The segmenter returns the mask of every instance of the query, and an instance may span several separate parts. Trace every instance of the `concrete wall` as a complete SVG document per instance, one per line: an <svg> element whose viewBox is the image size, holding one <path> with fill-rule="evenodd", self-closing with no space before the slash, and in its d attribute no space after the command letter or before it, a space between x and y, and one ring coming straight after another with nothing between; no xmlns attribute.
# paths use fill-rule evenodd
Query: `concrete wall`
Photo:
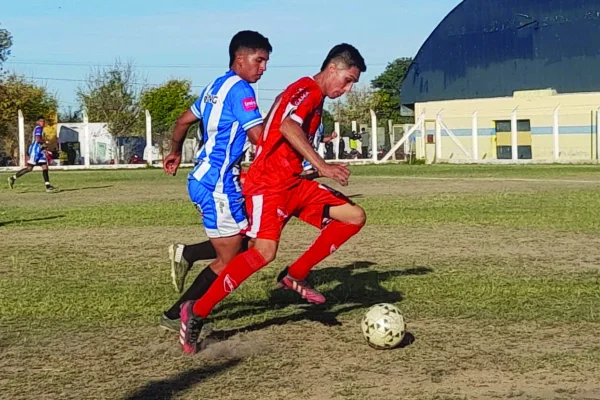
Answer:
<svg viewBox="0 0 600 400"><path fill-rule="evenodd" d="M443 122L458 138L461 144L470 152L472 143L472 120L473 112L477 111L478 131L478 152L481 159L497 159L497 146L506 140L496 130L496 121L505 120L510 121L513 109L517 108L517 120L530 120L531 135L522 132L518 134L520 144L530 143L532 148L532 159L537 160L551 160L553 156L553 117L555 108L559 106L559 138L560 160L591 160L597 158L596 143L596 112L600 105L600 93L587 93L559 94L551 90L515 92L512 97L428 102L415 104L415 118L424 113L426 120L425 127L427 135L434 135L435 142L436 116L440 112ZM458 146L442 130L442 159L465 159L470 158L461 152ZM431 161L435 155L435 144L426 144L423 154L422 133L419 128L417 134L417 156Z"/></svg>

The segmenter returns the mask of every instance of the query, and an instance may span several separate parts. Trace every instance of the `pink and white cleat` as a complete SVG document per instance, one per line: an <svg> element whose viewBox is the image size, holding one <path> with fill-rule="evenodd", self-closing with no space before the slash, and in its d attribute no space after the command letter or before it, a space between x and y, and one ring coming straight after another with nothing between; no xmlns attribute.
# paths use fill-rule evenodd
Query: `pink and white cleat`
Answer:
<svg viewBox="0 0 600 400"><path fill-rule="evenodd" d="M309 286L306 281L296 280L290 277L287 273L287 266L280 274L278 278L278 287L283 288L287 290L293 290L300 294L301 297L306 300L310 303L319 304L323 304L326 300L324 296L319 292L315 289Z"/></svg>
<svg viewBox="0 0 600 400"><path fill-rule="evenodd" d="M179 341L184 353L190 354L194 354L198 352L198 341L204 322L202 318L193 313L193 309L194 301L187 301L181 305L181 311L180 315L181 319L180 336Z"/></svg>

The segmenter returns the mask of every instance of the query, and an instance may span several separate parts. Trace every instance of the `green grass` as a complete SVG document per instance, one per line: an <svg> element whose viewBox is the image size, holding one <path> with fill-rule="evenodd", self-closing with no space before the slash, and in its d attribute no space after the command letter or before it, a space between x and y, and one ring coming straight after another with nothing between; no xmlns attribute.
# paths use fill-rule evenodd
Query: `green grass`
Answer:
<svg viewBox="0 0 600 400"><path fill-rule="evenodd" d="M240 330L261 334L270 341L265 352L245 357L231 351L203 360L178 358L175 336L160 334L156 326L159 315L177 298L170 283L165 247L176 240L188 243L205 239L197 213L187 198L185 170L173 179L159 170L50 172L53 183L64 192L46 195L38 172L20 179L13 192L0 185L0 343L6 351L0 364L10 375L7 396L14 398L31 391L33 384L16 379L25 361L36 366L35 385L43 388L46 398L63 397L64 392L76 397L116 398L114 386L124 393L199 367L207 380L182 389L181 396L200 397L209 392L224 398L322 398L397 398L408 389L407 398L446 398L444 383L454 388L457 398L479 398L479 391L464 395L462 389L447 383L451 377L462 386L464 373L475 387L487 385L490 380L474 378L482 370L519 375L551 370L584 373L598 363L600 343L595 339L600 325L600 272L596 238L600 230L600 184L598 166L384 166L353 166L355 201L366 210L369 226L315 270L310 279L329 299L322 307L303 304L294 293L273 290L275 275L310 244L317 232L297 222L287 225L278 259L237 290L215 309L211 319L224 339ZM373 352L361 341L358 321L367 308L381 301L400 306L417 343L397 352ZM473 184L481 178L498 180L525 179L557 180L538 185ZM281 376L301 372L324 379L314 386L299 375L294 385L281 387ZM210 378L210 366L233 357L235 363L216 378ZM382 385L378 378L393 369L397 378ZM518 394L522 387L499 394L499 399ZM88 382L82 389L71 385L72 380ZM567 393L576 393L575 384L565 386ZM531 339L538 330L551 332ZM422 178L442 179L437 184ZM516 375L504 375L504 383ZM530 377L538 386L546 383ZM0 173L0 183L8 176Z"/></svg>
<svg viewBox="0 0 600 400"><path fill-rule="evenodd" d="M593 175L600 173L600 165L442 165L400 165L388 164L386 165L375 165L351 166L352 176L382 176L405 177L471 178L546 179L558 179L566 177L585 177L593 179Z"/></svg>
<svg viewBox="0 0 600 400"><path fill-rule="evenodd" d="M597 293L598 277L597 273L555 274L543 277L503 275L501 271L491 272L467 260L464 269L437 271L435 261L432 266L434 273L415 276L381 272L364 282L346 274L350 281L324 282L322 288L342 305L346 302L355 304L351 297L359 292L357 301L360 305L371 292L360 289L377 283L384 292L402 292L404 309L414 317L458 317L503 320L548 320L560 319L599 322L595 308L600 309L600 300ZM13 271L9 279L0 278L0 309L3 321L16 322L49 319L73 324L125 322L130 317L149 323L172 297L167 277L155 261L148 265L154 272L148 276L117 258L106 260L99 254L53 257L54 268L49 268L43 258L25 251L26 260L14 260L5 270ZM70 192L48 195L33 192L40 187L30 180L23 183L26 190L21 196L33 197L33 201L4 208L0 221L8 224L0 230L5 236L18 229L51 229L61 233L76 228L82 233L100 228L110 228L116 232L124 228L169 227L201 229L196 212L185 197L185 173L173 179L156 170L126 171L60 172L52 174L63 188L98 187L109 197L112 190L132 192L127 199L95 206L93 190L83 194L89 197L91 204L70 203ZM369 225L397 226L401 228L421 226L455 225L458 235L462 226L492 226L596 233L600 231L600 194L597 188L566 190L556 187L534 192L503 192L458 194L364 197L356 201L367 211ZM554 177L596 173L597 168L588 166L531 166L523 167L475 166L365 166L352 168L356 175L450 176L463 178L474 176L535 176ZM244 287L228 301L237 302L250 299L255 303L268 301L274 271L260 274L259 283ZM137 186L142 192L155 187L180 194L177 199L163 200L160 192L138 199ZM392 271L403 271L403 266L392 263L385 267ZM16 274L15 269L33 269L34 273ZM4 189L1 195L5 198L16 195ZM149 245L164 247L168 243L153 243ZM99 271L111 271L112 275L104 276ZM512 261L514 269L518 269L518 261ZM39 312L39 304L44 304L44 312ZM106 182L115 185L103 189ZM444 258L436 261L444 266ZM48 198L54 203L44 204Z"/></svg>

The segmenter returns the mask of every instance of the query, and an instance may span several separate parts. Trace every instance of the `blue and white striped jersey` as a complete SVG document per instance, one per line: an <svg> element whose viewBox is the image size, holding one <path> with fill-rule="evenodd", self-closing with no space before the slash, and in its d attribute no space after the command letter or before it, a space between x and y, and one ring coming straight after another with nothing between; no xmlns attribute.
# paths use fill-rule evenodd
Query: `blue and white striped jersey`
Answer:
<svg viewBox="0 0 600 400"><path fill-rule="evenodd" d="M42 127L38 125L36 125L33 131L33 143L37 142L36 138L38 137L36 136L41 136L43 139L44 135L44 132Z"/></svg>
<svg viewBox="0 0 600 400"><path fill-rule="evenodd" d="M246 131L255 126L262 124L263 120L258 108L253 87L232 71L218 78L206 87L191 108L194 115L202 120L203 128L203 145L197 156L197 165L190 174L189 179L196 179L209 189L224 193L230 193L242 191L239 184L239 165L244 154L247 136Z"/></svg>

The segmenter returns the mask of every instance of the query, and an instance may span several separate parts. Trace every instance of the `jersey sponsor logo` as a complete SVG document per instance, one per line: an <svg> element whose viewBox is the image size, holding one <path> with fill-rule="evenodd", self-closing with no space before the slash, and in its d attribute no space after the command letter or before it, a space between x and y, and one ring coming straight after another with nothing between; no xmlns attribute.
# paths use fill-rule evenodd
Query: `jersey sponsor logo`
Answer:
<svg viewBox="0 0 600 400"><path fill-rule="evenodd" d="M249 97L242 100L242 104L244 111L252 111L257 109L257 105L256 101L253 97Z"/></svg>
<svg viewBox="0 0 600 400"><path fill-rule="evenodd" d="M204 98L203 99L204 103L208 103L217 104L218 100L218 96L209 94L205 94Z"/></svg>
<svg viewBox="0 0 600 400"><path fill-rule="evenodd" d="M293 106L299 106L305 100L309 97L310 93L306 90L302 88L293 96L291 102Z"/></svg>

